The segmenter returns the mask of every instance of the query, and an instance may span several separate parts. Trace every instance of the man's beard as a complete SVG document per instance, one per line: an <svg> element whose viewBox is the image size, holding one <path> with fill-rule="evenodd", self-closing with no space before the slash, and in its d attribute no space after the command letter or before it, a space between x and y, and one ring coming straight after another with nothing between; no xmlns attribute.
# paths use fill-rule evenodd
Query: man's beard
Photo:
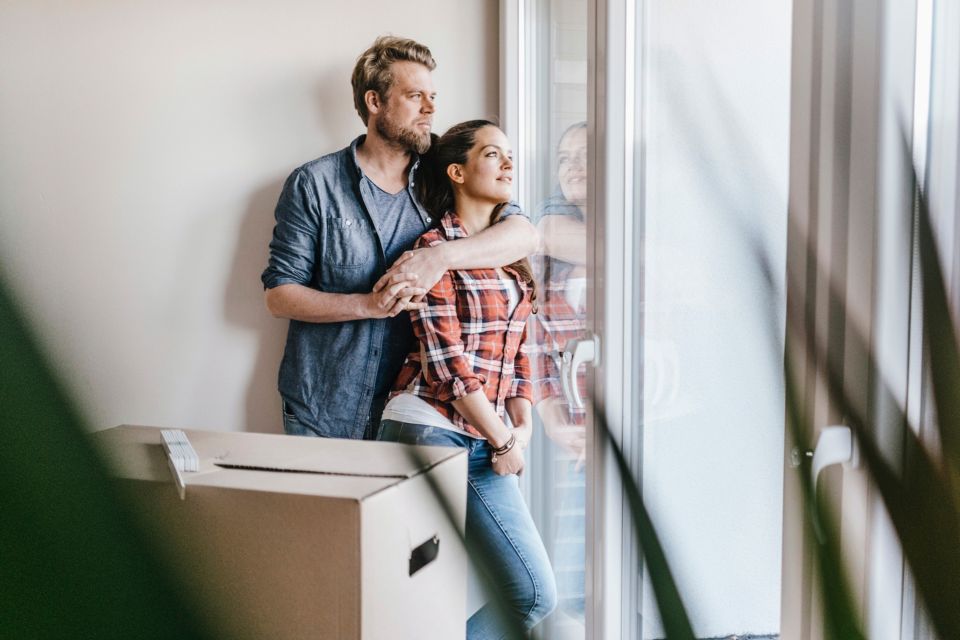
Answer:
<svg viewBox="0 0 960 640"><path fill-rule="evenodd" d="M379 135L389 142L422 155L428 151L431 145L431 138L429 129L422 133L395 123L389 113L385 113L383 118L376 119L376 129Z"/></svg>

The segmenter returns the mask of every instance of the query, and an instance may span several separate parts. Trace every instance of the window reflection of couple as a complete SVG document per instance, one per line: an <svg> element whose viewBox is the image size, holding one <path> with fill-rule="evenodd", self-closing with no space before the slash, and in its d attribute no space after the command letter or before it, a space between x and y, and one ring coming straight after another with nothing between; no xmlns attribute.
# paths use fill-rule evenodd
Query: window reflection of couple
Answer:
<svg viewBox="0 0 960 640"><path fill-rule="evenodd" d="M537 358L536 407L548 436L561 449L562 472L554 487L555 500L552 556L557 582L560 611L581 626L584 618L585 504L584 468L586 453L585 408L577 407L564 394L561 379L560 355L569 340L583 337L586 324L586 270L587 126L583 121L569 126L561 136L557 150L557 189L539 208L538 215L544 250L535 260L542 299L534 330ZM585 373L582 369L575 374L581 398L587 398Z"/></svg>
<svg viewBox="0 0 960 640"><path fill-rule="evenodd" d="M585 497L586 417L590 410L585 367L576 372L574 381L585 406L578 407L566 396L561 378L560 356L570 340L585 337L587 285L586 263L587 179L587 124L579 121L562 132L557 149L557 185L554 193L538 207L537 216L544 251L533 259L542 298L533 328L536 378L535 385L535 404L546 434L558 449L556 458L560 470L553 487L553 530L551 552L558 588L558 611L575 622L573 635L577 636L584 619L585 567ZM657 314L646 313L643 326L644 372L643 416L645 424L659 423L690 411L689 398L683 397L678 349L669 327L683 317L681 307L671 296L660 293L656 299ZM661 282L656 291L662 292L667 286Z"/></svg>

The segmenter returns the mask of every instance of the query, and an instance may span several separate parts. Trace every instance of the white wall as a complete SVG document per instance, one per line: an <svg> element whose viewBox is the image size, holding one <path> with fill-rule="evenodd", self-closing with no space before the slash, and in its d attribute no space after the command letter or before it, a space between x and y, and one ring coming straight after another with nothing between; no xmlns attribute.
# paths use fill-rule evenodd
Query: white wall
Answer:
<svg viewBox="0 0 960 640"><path fill-rule="evenodd" d="M271 318L263 306L259 275L265 265L276 199L285 176L299 164L342 147L363 130L353 108L349 78L354 60L380 33L410 36L430 46L439 64L434 76L439 95L436 130L467 118L496 115L498 102L497 3L490 0L421 0L416 3L303 1L36 2L21 0L0 5L0 276L9 283L95 429L125 423L257 431L280 431L276 378L287 322Z"/></svg>

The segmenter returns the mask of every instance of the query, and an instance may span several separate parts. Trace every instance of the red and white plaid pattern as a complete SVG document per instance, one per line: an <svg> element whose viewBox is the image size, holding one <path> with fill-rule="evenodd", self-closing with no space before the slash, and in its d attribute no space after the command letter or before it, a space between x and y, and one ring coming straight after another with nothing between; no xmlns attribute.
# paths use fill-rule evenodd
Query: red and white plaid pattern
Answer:
<svg viewBox="0 0 960 640"><path fill-rule="evenodd" d="M515 270L504 268L505 272L519 283L523 296L512 314L508 316L508 290L495 269L479 269L448 271L426 296L427 308L409 313L420 349L409 354L393 387L392 396L402 392L409 392L425 400L457 426L474 435L482 435L456 411L451 403L473 391L482 390L501 418L505 417L505 399L521 396L533 402L530 363L526 346L526 322L532 310L530 289ZM440 227L429 231L416 241L416 249L468 236L455 213L449 212L442 218Z"/></svg>
<svg viewBox="0 0 960 640"><path fill-rule="evenodd" d="M560 355L570 339L581 338L585 335L586 321L585 313L573 308L568 301L567 296L569 265L546 256L537 256L535 262L540 287L539 308L533 332L533 338L530 350L535 361L535 398L537 403L552 397L559 397L572 424L585 424L585 410L569 404L563 393L561 384ZM577 382L582 399L587 397L585 367L577 371Z"/></svg>

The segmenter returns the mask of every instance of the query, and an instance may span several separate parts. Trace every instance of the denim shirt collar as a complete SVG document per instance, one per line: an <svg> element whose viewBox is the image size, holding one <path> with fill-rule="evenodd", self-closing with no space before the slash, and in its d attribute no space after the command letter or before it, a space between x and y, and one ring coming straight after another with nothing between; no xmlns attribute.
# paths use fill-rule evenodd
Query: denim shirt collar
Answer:
<svg viewBox="0 0 960 640"><path fill-rule="evenodd" d="M371 187L374 183L362 170L357 155L357 150L366 138L366 134L362 134L351 142L348 157L351 163L365 205L369 212L372 200ZM424 224L429 226L432 222L432 218L423 207L416 195L415 186L416 182L415 176L420 164L421 157L411 150L413 161L407 173L407 189L418 212Z"/></svg>
<svg viewBox="0 0 960 640"><path fill-rule="evenodd" d="M350 154L349 156L351 160L358 179L363 179L370 180L363 171L360 165L357 153L358 148L366 138L366 134L361 134L350 143ZM410 151L413 161L409 168L408 175L408 188L412 189L415 185L415 181L414 176L420 164L420 157L416 152Z"/></svg>

